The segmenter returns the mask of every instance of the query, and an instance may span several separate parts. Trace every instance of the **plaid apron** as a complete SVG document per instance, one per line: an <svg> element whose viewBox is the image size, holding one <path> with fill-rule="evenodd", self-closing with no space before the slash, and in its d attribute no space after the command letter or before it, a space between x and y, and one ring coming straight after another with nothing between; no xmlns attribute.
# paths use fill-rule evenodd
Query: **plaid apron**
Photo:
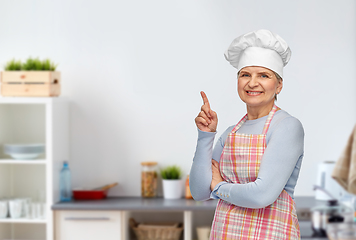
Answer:
<svg viewBox="0 0 356 240"><path fill-rule="evenodd" d="M293 240L300 239L299 223L297 218L295 205L293 200L287 192L283 190L274 203L264 208L254 209L237 206L223 200L219 199L215 213L210 239L251 239L282 240ZM220 160L220 169L223 180L229 183L238 183L243 184L255 181L258 175L261 160L266 147L266 135L271 121L278 107L274 105L266 121L262 134L242 134L236 133L237 131L247 119L247 113L228 135Z"/></svg>

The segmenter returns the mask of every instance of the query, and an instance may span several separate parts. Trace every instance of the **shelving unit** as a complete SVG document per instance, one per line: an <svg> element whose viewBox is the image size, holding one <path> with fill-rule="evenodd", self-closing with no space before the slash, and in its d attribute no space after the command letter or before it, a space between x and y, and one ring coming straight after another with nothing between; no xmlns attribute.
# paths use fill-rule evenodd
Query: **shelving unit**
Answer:
<svg viewBox="0 0 356 240"><path fill-rule="evenodd" d="M41 239L54 240L52 204L59 201L59 174L63 161L68 160L68 101L62 98L34 98L12 97L0 97L0 198L31 198L32 202L44 201L45 215L44 219L34 219L24 218L14 219L10 218L0 219L0 239ZM45 154L34 160L15 160L4 154L2 146L7 143L18 144L45 143L46 147Z"/></svg>

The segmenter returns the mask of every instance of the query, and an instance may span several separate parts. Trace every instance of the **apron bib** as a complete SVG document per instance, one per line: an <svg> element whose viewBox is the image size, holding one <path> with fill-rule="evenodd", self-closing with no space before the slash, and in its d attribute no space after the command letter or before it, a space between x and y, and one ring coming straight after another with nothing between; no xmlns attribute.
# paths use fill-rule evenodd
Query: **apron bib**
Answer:
<svg viewBox="0 0 356 240"><path fill-rule="evenodd" d="M239 239L243 240L248 239L261 240L259 239L274 240L295 240L300 239L299 223L297 218L295 204L293 200L287 192L283 190L274 203L264 208L254 209L237 206L223 200L219 199L214 216L210 238L214 240L219 239ZM257 180L261 160L266 147L266 135L271 121L278 107L274 105L266 121L262 134L242 134L236 133L237 131L247 119L247 114L244 116L227 137L219 163L221 175L225 182L243 184Z"/></svg>

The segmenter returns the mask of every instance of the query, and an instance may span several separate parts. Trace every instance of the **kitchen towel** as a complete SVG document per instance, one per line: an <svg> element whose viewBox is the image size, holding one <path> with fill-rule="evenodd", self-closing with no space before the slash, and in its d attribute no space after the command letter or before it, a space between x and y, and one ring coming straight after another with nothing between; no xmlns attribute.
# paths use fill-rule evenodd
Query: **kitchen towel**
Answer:
<svg viewBox="0 0 356 240"><path fill-rule="evenodd" d="M349 193L356 194L356 124L347 142L346 148L344 150L342 154L336 163L332 173L332 177Z"/></svg>

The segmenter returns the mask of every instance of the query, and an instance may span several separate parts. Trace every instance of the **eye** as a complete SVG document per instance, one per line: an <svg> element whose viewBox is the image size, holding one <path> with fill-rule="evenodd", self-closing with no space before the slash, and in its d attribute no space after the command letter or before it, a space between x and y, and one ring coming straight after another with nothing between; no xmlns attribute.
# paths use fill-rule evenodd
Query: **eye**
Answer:
<svg viewBox="0 0 356 240"><path fill-rule="evenodd" d="M246 73L243 73L239 76L242 77L249 77L250 75Z"/></svg>
<svg viewBox="0 0 356 240"><path fill-rule="evenodd" d="M269 78L269 76L265 74L262 74L261 77L264 78Z"/></svg>

